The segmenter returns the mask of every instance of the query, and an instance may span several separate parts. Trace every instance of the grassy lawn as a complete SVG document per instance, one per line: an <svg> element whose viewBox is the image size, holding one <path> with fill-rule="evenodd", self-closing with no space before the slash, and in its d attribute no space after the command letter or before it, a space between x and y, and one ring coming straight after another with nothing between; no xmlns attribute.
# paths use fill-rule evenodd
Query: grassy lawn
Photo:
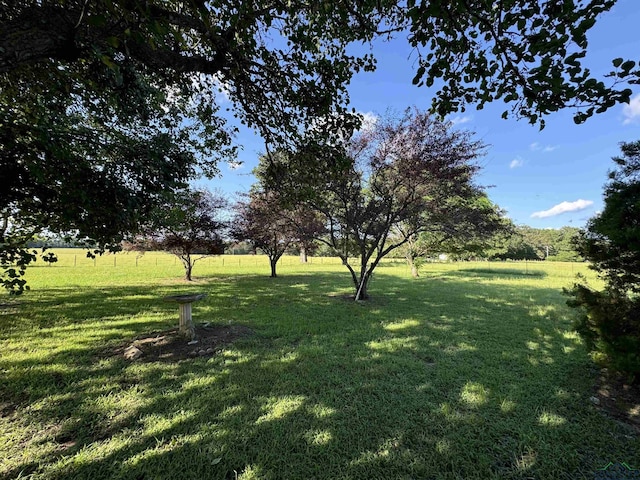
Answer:
<svg viewBox="0 0 640 480"><path fill-rule="evenodd" d="M604 416L589 401L596 372L577 336L570 330L571 314L560 291L585 266L566 264L426 264L419 279L411 279L405 265L390 263L380 266L371 283L372 301L357 304L344 298L351 292L348 272L340 265L317 259L304 267L293 258L285 259L278 279L270 279L267 260L248 257L218 258L195 265L193 285L180 281L181 269L168 255L147 255L136 262L133 255L118 255L91 261L67 252L58 265L34 267L28 274L33 290L17 300L0 295L0 478L75 479L321 479L593 479L595 470L615 461L640 467L640 439L632 430ZM177 362L129 362L111 352L141 334L177 325L176 306L160 301L163 295L205 291L209 297L194 305L194 321L248 326L255 334L227 346L215 356Z"/></svg>

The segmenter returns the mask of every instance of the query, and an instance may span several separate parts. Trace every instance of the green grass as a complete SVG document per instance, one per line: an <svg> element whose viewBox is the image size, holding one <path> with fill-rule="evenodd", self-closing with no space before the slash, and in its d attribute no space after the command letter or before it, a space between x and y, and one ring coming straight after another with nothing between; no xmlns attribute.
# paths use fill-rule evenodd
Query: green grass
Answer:
<svg viewBox="0 0 640 480"><path fill-rule="evenodd" d="M67 262L34 268L28 273L33 290L19 299L0 298L0 478L77 479L145 478L242 479L592 479L595 471L611 461L640 466L640 438L627 428L604 416L588 401L596 373L578 337L570 330L571 314L559 290L570 283L573 274L587 271L583 265L538 263L426 264L419 279L411 279L405 266L391 262L380 266L371 283L372 301L357 303L344 299L351 291L347 269L327 260L302 266L293 258L285 259L277 279L268 278L268 263L256 257L225 257L197 263L193 285L180 281L181 267L166 255L147 255L135 265L133 256L117 256L82 265ZM194 306L194 320L246 325L256 333L227 347L217 356L174 363L131 363L107 353L139 334L173 327L177 322L175 306L161 301L163 295L204 291L209 296Z"/></svg>

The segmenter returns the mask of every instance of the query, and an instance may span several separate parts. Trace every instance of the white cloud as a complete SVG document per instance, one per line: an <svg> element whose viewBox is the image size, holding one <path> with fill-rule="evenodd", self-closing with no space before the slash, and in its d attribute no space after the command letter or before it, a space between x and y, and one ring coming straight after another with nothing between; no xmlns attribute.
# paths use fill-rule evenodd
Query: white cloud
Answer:
<svg viewBox="0 0 640 480"><path fill-rule="evenodd" d="M622 125L626 125L640 122L640 93L630 100L630 102L628 105L624 105L623 110L623 114L625 118Z"/></svg>
<svg viewBox="0 0 640 480"><path fill-rule="evenodd" d="M558 204L547 210L535 212L530 216L533 218L545 218L559 215L565 213L570 212L574 212L586 209L593 204L593 201L587 200L579 199L573 202L569 202L565 201Z"/></svg>
<svg viewBox="0 0 640 480"><path fill-rule="evenodd" d="M227 163L228 169L233 171L241 169L244 167L244 163L241 161L231 161Z"/></svg>
<svg viewBox="0 0 640 480"><path fill-rule="evenodd" d="M467 123L471 121L473 117L469 116L458 116L456 117L450 119L450 120L453 125L458 125Z"/></svg>
<svg viewBox="0 0 640 480"><path fill-rule="evenodd" d="M522 167L524 164L524 159L518 156L510 162L509 167L511 169Z"/></svg>
<svg viewBox="0 0 640 480"><path fill-rule="evenodd" d="M532 151L541 151L545 153L551 152L557 149L559 147L556 145L548 145L544 146L537 142L535 142L530 144L529 149Z"/></svg>
<svg viewBox="0 0 640 480"><path fill-rule="evenodd" d="M368 131L372 130L375 126L379 119L378 115L374 113L369 111L370 112L358 112L359 115L363 117L361 126L359 131Z"/></svg>

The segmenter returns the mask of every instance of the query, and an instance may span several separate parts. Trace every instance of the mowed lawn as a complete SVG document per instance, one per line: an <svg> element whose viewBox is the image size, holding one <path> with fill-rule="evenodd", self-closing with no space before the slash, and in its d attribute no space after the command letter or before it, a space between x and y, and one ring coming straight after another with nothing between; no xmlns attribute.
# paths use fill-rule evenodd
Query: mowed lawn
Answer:
<svg viewBox="0 0 640 480"><path fill-rule="evenodd" d="M33 267L27 274L33 290L18 299L0 294L0 478L112 479L593 479L595 471L614 461L640 468L640 439L632 430L600 413L589 400L597 373L577 335L571 331L571 315L561 291L585 265L532 263L426 264L419 279L412 279L403 263L381 265L371 282L371 301L356 303L344 298L352 291L347 270L335 261L315 259L305 266L292 257L285 258L277 279L270 279L266 258L221 256L195 265L193 284L181 281L181 266L163 254L106 256L94 262L66 251L58 265ZM194 305L194 321L247 326L255 333L226 347L216 355L177 362L130 362L112 352L137 336L177 325L177 307L161 300L164 295L206 291L207 298Z"/></svg>

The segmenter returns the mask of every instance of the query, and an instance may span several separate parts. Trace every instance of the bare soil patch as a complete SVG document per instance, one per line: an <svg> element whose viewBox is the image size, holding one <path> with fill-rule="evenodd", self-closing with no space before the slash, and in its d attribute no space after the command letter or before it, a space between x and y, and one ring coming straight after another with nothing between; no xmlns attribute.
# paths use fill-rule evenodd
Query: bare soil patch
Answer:
<svg viewBox="0 0 640 480"><path fill-rule="evenodd" d="M154 361L174 362L199 357L212 356L217 354L226 346L238 339L250 336L254 333L250 328L239 325L214 325L205 324L195 326L195 342L190 342L179 334L177 327L168 330L146 334L138 337L134 340L118 347L113 354L120 356L125 356L125 352L138 350L142 353L132 361L156 362Z"/></svg>

